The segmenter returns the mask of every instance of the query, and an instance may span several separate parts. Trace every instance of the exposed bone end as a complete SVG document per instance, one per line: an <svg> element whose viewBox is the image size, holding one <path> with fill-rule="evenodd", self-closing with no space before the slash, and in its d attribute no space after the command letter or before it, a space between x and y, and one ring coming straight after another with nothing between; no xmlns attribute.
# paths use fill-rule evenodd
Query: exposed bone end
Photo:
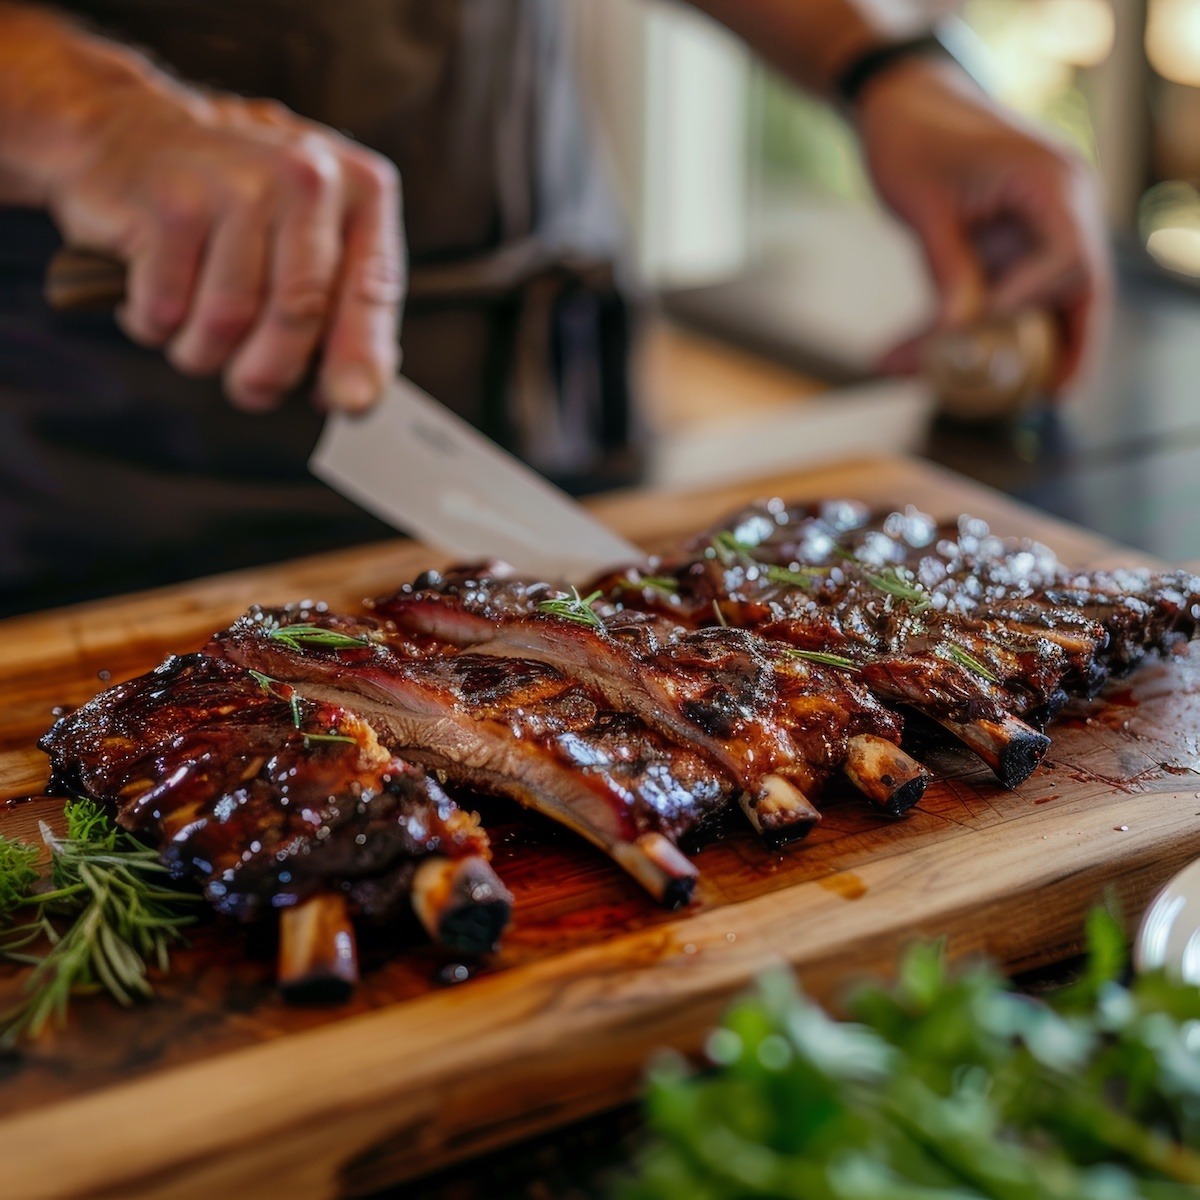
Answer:
<svg viewBox="0 0 1200 1200"><path fill-rule="evenodd" d="M510 918L513 898L486 860L476 855L457 859L434 856L424 860L414 873L411 895L414 910L420 922L432 940L448 948L464 954L484 954L494 949Z"/></svg>
<svg viewBox="0 0 1200 1200"><path fill-rule="evenodd" d="M643 834L632 841L615 843L610 852L614 860L627 871L653 896L671 910L680 907L690 900L698 874L696 867L663 834L652 832Z"/></svg>
<svg viewBox="0 0 1200 1200"><path fill-rule="evenodd" d="M334 1004L346 1002L354 992L359 979L356 943L345 896L332 892L319 894L281 912L278 970L278 985L285 999L297 1004Z"/></svg>
<svg viewBox="0 0 1200 1200"><path fill-rule="evenodd" d="M945 723L946 728L955 734L991 768L1005 787L1014 788L1027 779L1039 765L1050 744L1050 739L1014 716L1007 715L999 722L980 720L969 724Z"/></svg>
<svg viewBox="0 0 1200 1200"><path fill-rule="evenodd" d="M739 798L740 805L754 829L770 845L779 845L805 837L821 819L821 814L796 786L781 775L771 774L763 778L756 792L743 792Z"/></svg>
<svg viewBox="0 0 1200 1200"><path fill-rule="evenodd" d="M924 794L930 775L923 767L892 742L875 735L864 734L849 738L843 768L850 781L874 804L890 816L900 816L919 801Z"/></svg>

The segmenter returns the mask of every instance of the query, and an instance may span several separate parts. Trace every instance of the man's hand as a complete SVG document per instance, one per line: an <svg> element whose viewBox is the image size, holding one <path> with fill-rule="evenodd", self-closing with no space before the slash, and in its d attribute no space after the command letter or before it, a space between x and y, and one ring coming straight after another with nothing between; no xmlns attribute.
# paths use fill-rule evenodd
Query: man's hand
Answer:
<svg viewBox="0 0 1200 1200"><path fill-rule="evenodd" d="M867 83L858 99L855 113L867 161L881 196L919 236L940 294L939 327L962 326L987 315L1002 315L1033 307L1047 308L1062 319L1063 349L1056 385L1070 383L1093 350L1107 314L1110 280L1101 213L1091 173L1083 164L995 106L952 64L912 58L895 64ZM908 348L901 348L890 364L899 366ZM995 255L997 233L1006 245Z"/></svg>
<svg viewBox="0 0 1200 1200"><path fill-rule="evenodd" d="M397 322L405 284L397 173L387 160L273 103L210 95L168 78L135 53L83 33L55 16L0 3L0 33L10 34L8 50L0 50L0 77L9 66L7 86L0 85L0 114L12 138L0 147L0 183L12 199L47 206L69 244L110 255L128 264L127 300L117 316L131 339L163 350L178 370L195 375L222 375L229 399L246 410L267 409L279 403L318 359L317 401L349 412L369 408L397 368Z"/></svg>

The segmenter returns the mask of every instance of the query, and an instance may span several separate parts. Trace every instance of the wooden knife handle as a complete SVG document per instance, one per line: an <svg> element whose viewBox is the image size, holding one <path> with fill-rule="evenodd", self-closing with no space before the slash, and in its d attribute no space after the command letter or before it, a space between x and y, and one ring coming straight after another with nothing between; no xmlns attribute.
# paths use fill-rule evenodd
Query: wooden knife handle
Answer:
<svg viewBox="0 0 1200 1200"><path fill-rule="evenodd" d="M110 310L122 302L126 293L126 266L121 262L94 252L64 246L54 254L47 269L43 293L48 305L58 312L70 312Z"/></svg>

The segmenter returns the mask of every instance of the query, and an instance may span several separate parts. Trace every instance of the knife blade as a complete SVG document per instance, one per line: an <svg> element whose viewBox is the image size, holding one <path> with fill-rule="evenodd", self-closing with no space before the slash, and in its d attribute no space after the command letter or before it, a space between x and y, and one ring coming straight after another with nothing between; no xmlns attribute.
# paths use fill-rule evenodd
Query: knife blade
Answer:
<svg viewBox="0 0 1200 1200"><path fill-rule="evenodd" d="M398 376L374 410L362 417L331 414L308 465L313 474L365 509L432 546L464 558L503 558L518 569L553 578L579 578L606 568L643 561L644 553L603 525L581 505L405 379ZM45 281L45 298L52 308L63 312L116 306L125 296L126 265L93 252L65 246L53 256Z"/></svg>
<svg viewBox="0 0 1200 1200"><path fill-rule="evenodd" d="M644 561L644 552L603 525L582 506L403 377L395 379L373 410L362 416L331 414L308 464L312 473L364 508L424 542L464 559L500 558L525 571L551 578L578 579L607 568Z"/></svg>

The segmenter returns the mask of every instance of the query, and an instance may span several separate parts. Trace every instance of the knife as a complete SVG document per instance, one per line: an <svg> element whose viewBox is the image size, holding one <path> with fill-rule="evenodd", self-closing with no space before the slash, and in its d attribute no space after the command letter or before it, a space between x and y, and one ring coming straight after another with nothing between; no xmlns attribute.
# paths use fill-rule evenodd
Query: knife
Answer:
<svg viewBox="0 0 1200 1200"><path fill-rule="evenodd" d="M580 578L607 568L644 561L645 553L604 526L583 507L402 376L389 384L378 404L362 417L331 413L309 463L310 471L354 502L432 546L468 559L501 558L519 569L551 578Z"/></svg>
<svg viewBox="0 0 1200 1200"><path fill-rule="evenodd" d="M403 377L395 379L372 411L359 417L331 413L308 464L311 472L350 500L427 544L464 559L501 558L520 570L552 578L581 578L611 567L644 561L645 553L603 525L582 506ZM124 297L125 265L89 252L65 248L53 257L44 283L47 302L58 311L112 307Z"/></svg>

